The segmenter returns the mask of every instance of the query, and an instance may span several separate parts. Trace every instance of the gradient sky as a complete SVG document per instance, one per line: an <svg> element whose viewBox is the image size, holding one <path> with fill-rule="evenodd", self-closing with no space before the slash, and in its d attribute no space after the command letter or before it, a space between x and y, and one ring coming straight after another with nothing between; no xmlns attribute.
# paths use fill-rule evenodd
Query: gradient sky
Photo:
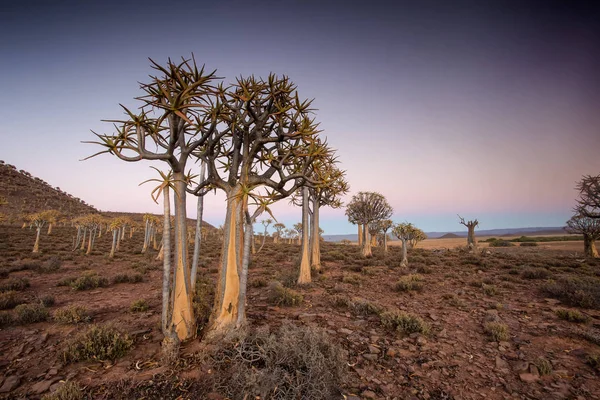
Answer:
<svg viewBox="0 0 600 400"><path fill-rule="evenodd" d="M135 108L139 85L150 72L148 57L160 62L192 55L229 81L240 75L288 74L298 86L301 98L314 98L318 118L331 146L336 148L353 192L380 191L394 207L394 221L411 221L426 231L462 230L456 214L479 219L481 229L539 226L561 226L570 216L576 193L573 187L583 174L600 174L600 7L572 1L398 1L394 2L258 1L134 1L117 1L20 1L0 7L0 158L25 170L103 210L161 213L162 207L149 200L150 187L137 184L155 176L148 162L126 163L107 155L79 162L98 148L79 142L93 139L90 131L109 132L112 126L99 120L123 117L118 102ZM322 209L321 225L327 234L354 233L342 210ZM218 226L224 219L224 196L207 196L205 220ZM283 202L273 208L279 220L289 225L300 220L300 210ZM189 198L189 217L195 217L194 199Z"/></svg>

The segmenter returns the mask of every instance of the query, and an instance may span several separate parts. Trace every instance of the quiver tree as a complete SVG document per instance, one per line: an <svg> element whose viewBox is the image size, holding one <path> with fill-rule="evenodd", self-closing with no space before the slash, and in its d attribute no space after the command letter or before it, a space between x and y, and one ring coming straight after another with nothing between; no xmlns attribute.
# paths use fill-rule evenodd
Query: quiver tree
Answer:
<svg viewBox="0 0 600 400"><path fill-rule="evenodd" d="M267 205L289 196L302 186L311 185L310 168L314 160L320 157L324 150L317 140L317 125L312 117L311 101L299 99L295 86L286 76L278 77L272 74L265 80L256 77L238 78L234 84L226 88L220 85L211 105L211 117L197 119L197 125L211 127L212 133L206 135L206 141L196 154L207 167L207 178L193 190L195 195L214 188L223 190L227 198L227 205L220 271L213 310L209 323L208 334L212 336L225 333L245 321L245 310L247 270L252 231L252 222L266 209ZM256 209L252 213L249 208L249 199L253 199Z"/></svg>
<svg viewBox="0 0 600 400"><path fill-rule="evenodd" d="M381 231L381 229L379 223L381 221L376 221L372 222L367 226L370 237L370 246L372 247L376 247L377 245L377 240L378 236Z"/></svg>
<svg viewBox="0 0 600 400"><path fill-rule="evenodd" d="M387 242L387 231L391 229L393 225L393 221L389 219L386 219L379 221L379 227L383 234L383 247L384 253L387 253L388 249Z"/></svg>
<svg viewBox="0 0 600 400"><path fill-rule="evenodd" d="M412 236L408 241L408 248L411 249L415 248L419 242L423 241L423 240L427 239L427 234L426 236L425 232L418 228L414 227L413 228L413 232Z"/></svg>
<svg viewBox="0 0 600 400"><path fill-rule="evenodd" d="M162 161L167 163L173 175L174 188L179 195L175 197L175 263L174 280L176 287L173 314L173 324L180 340L192 338L196 333L196 323L192 306L191 274L188 258L187 243L186 188L188 180L185 173L186 165L193 153L206 143L207 138L215 134L218 121L215 117L219 107L214 107L209 97L217 90L212 83L217 79L214 72L205 73L204 68L198 69L195 60L184 60L180 63L171 62L170 58L166 66L162 66L150 60L157 76L150 76L150 83L140 85L144 96L136 98L141 104L140 111L136 113L122 105L128 119L108 121L113 123L116 130L113 134L95 134L98 139L95 143L105 148L91 157L104 153L112 154L125 161L132 162L143 160Z"/></svg>
<svg viewBox="0 0 600 400"><path fill-rule="evenodd" d="M260 247L257 252L257 253L261 251L263 248L265 244L266 238L268 234L268 228L273 222L273 220L269 218L261 221L261 223L264 227L264 231L262 237L262 242Z"/></svg>
<svg viewBox="0 0 600 400"><path fill-rule="evenodd" d="M465 219L459 215L458 216L460 220L460 223L468 228L467 245L470 250L477 248L477 244L475 236L475 229L478 225L479 223L477 219L473 220L469 220L468 222L465 222Z"/></svg>
<svg viewBox="0 0 600 400"><path fill-rule="evenodd" d="M115 218L110 222L108 230L112 232L112 243L111 250L109 256L111 258L113 258L116 252L117 248L116 249L117 241L121 227L123 221L119 218Z"/></svg>
<svg viewBox="0 0 600 400"><path fill-rule="evenodd" d="M314 164L314 179L320 183L309 189L309 193L312 206L311 221L311 243L310 247L311 259L311 268L317 271L321 270L320 247L321 230L319 225L320 213L320 208L326 206L333 208L339 208L342 206L341 197L349 191L349 186L344 176L345 172L336 167L336 159L331 152L323 161L319 161Z"/></svg>
<svg viewBox="0 0 600 400"><path fill-rule="evenodd" d="M302 235L303 231L303 223L301 222L294 224L293 227L294 234L293 235L296 239L297 240L297 244L301 244ZM308 202L305 203L308 204ZM304 216L304 211L303 214ZM308 216L308 211L307 214Z"/></svg>
<svg viewBox="0 0 600 400"><path fill-rule="evenodd" d="M273 235L274 242L275 244L279 243L282 238L283 238L284 232L286 228L285 224L281 223L277 223L273 225L273 226L276 232Z"/></svg>
<svg viewBox="0 0 600 400"><path fill-rule="evenodd" d="M61 215L61 213L57 210L48 210L43 212L46 218L48 223L48 228L47 233L49 236L52 232L52 230L53 226L57 223Z"/></svg>
<svg viewBox="0 0 600 400"><path fill-rule="evenodd" d="M600 239L600 219L590 217L580 214L572 217L567 222L566 230L570 233L579 234L583 235L584 241L584 252L587 257L596 258L598 257L598 253L595 242L596 240Z"/></svg>
<svg viewBox="0 0 600 400"><path fill-rule="evenodd" d="M400 266L403 267L408 267L407 250L410 242L415 241L417 237L421 237L425 235L421 230L415 227L410 223L401 223L396 225L392 228L392 232L397 238L401 240L402 244L402 260Z"/></svg>
<svg viewBox="0 0 600 400"><path fill-rule="evenodd" d="M589 218L596 219L600 219L600 175L595 176L589 175L585 175L578 183L576 187L579 192L579 196L575 210L576 213Z"/></svg>
<svg viewBox="0 0 600 400"><path fill-rule="evenodd" d="M28 215L27 218L29 222L30 228L35 227L36 231L36 237L32 253L39 253L39 246L41 230L48 222L46 216L44 212L39 212L41 213L36 213Z"/></svg>
<svg viewBox="0 0 600 400"><path fill-rule="evenodd" d="M392 207L388 204L384 196L375 192L360 192L353 196L346 209L346 214L350 222L364 226L361 233L363 233L362 242L362 254L366 257L372 255L371 247L371 243L368 237L368 225L376 221L387 219L392 215L393 211Z"/></svg>

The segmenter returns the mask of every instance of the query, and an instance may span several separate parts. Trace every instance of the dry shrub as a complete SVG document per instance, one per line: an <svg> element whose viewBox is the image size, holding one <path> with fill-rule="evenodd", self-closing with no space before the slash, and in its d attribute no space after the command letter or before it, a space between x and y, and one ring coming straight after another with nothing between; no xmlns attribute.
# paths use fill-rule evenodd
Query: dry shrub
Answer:
<svg viewBox="0 0 600 400"><path fill-rule="evenodd" d="M22 291L30 286L29 280L25 278L10 278L0 286L0 292L17 291Z"/></svg>
<svg viewBox="0 0 600 400"><path fill-rule="evenodd" d="M31 323L42 322L48 320L49 314L47 308L40 304L22 304L15 307L15 312L18 322L25 324Z"/></svg>
<svg viewBox="0 0 600 400"><path fill-rule="evenodd" d="M46 307L50 307L54 305L55 303L55 298L51 295L44 295L40 297L39 298L40 304L41 304Z"/></svg>
<svg viewBox="0 0 600 400"><path fill-rule="evenodd" d="M359 276L351 274L346 274L342 276L342 282L354 285L360 285L361 281L361 279Z"/></svg>
<svg viewBox="0 0 600 400"><path fill-rule="evenodd" d="M14 291L9 291L5 292L0 292L0 310L10 309L15 307L24 302L22 298L20 297L18 292Z"/></svg>
<svg viewBox="0 0 600 400"><path fill-rule="evenodd" d="M559 318L570 322L581 323L587 323L590 319L589 317L576 310L558 309L554 312Z"/></svg>
<svg viewBox="0 0 600 400"><path fill-rule="evenodd" d="M292 289L283 286L281 282L277 281L273 281L269 286L269 292L268 296L269 302L278 306L295 306L300 304L303 300L303 296L299 293Z"/></svg>
<svg viewBox="0 0 600 400"><path fill-rule="evenodd" d="M41 273L50 273L58 271L62 265L62 261L59 257L55 256L53 256L47 260L45 264L40 265L39 269L37 270Z"/></svg>
<svg viewBox="0 0 600 400"><path fill-rule="evenodd" d="M383 307L373 302L371 302L365 299L359 298L354 298L348 302L348 306L353 312L355 314L363 316L377 315L381 315L384 311Z"/></svg>
<svg viewBox="0 0 600 400"><path fill-rule="evenodd" d="M144 312L148 310L149 306L146 300L144 299L140 299L133 302L132 303L130 307L130 311L133 312Z"/></svg>
<svg viewBox="0 0 600 400"><path fill-rule="evenodd" d="M63 362L69 363L87 360L114 360L121 357L133 346L133 341L127 334L121 333L118 329L111 325L92 325L92 326L72 339L68 341L60 355Z"/></svg>
<svg viewBox="0 0 600 400"><path fill-rule="evenodd" d="M276 333L271 333L267 330L258 330L247 333L239 331L226 340L210 357L213 371L214 390L232 399L258 398L263 399L332 399L340 396L339 388L345 375L346 365L346 353L322 330L312 327L297 326L285 321Z"/></svg>
<svg viewBox="0 0 600 400"><path fill-rule="evenodd" d="M80 291L94 289L100 287L104 287L108 286L108 281L106 278L98 276L96 272L88 272L71 282L70 285L73 289Z"/></svg>
<svg viewBox="0 0 600 400"><path fill-rule="evenodd" d="M487 322L484 327L484 331L495 341L505 341L509 339L509 329L507 325L503 323L499 322Z"/></svg>
<svg viewBox="0 0 600 400"><path fill-rule="evenodd" d="M138 274L131 275L127 274L120 274L113 277L112 282L113 284L126 283L138 283L143 281L143 275L138 273Z"/></svg>
<svg viewBox="0 0 600 400"><path fill-rule="evenodd" d="M6 327L7 326L13 323L14 319L13 315L9 312L0 312L0 328Z"/></svg>
<svg viewBox="0 0 600 400"><path fill-rule="evenodd" d="M556 298L568 305L576 306L586 308L600 308L600 280L592 278L581 279L570 277L546 283L541 290L551 297Z"/></svg>
<svg viewBox="0 0 600 400"><path fill-rule="evenodd" d="M527 268L522 271L521 276L526 279L546 279L550 276L550 272L544 268Z"/></svg>
<svg viewBox="0 0 600 400"><path fill-rule="evenodd" d="M401 277L397 282L394 287L395 291L399 292L408 291L420 291L423 289L422 278L419 274L410 274Z"/></svg>
<svg viewBox="0 0 600 400"><path fill-rule="evenodd" d="M84 394L77 383L72 381L66 381L63 385L59 386L55 392L42 396L42 400L81 400L84 398Z"/></svg>
<svg viewBox="0 0 600 400"><path fill-rule="evenodd" d="M390 312L386 312L380 315L381 322L385 327L405 334L419 333L428 334L431 328L419 317L400 311L392 311Z"/></svg>
<svg viewBox="0 0 600 400"><path fill-rule="evenodd" d="M90 321L91 317L87 309L82 306L72 305L59 309L54 312L53 318L55 322L62 324L71 324L86 323Z"/></svg>

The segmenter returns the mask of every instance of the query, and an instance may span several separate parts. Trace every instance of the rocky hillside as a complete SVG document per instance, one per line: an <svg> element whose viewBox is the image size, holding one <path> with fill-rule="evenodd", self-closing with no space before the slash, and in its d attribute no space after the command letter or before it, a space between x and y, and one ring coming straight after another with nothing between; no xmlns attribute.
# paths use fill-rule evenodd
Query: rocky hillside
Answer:
<svg viewBox="0 0 600 400"><path fill-rule="evenodd" d="M66 218L98 211L94 207L90 206L86 202L63 191L59 187L55 187L23 170L19 170L14 166L0 160L0 197L6 200L7 204L0 206L0 212L5 215L6 219L3 223L16 224L22 223L22 215L50 209L59 210Z"/></svg>

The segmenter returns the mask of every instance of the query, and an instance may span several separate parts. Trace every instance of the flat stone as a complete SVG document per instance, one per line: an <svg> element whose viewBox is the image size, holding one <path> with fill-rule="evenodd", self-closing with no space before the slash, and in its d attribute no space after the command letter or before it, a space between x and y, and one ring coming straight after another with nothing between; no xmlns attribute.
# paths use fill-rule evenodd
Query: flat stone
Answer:
<svg viewBox="0 0 600 400"><path fill-rule="evenodd" d="M369 345L368 348L370 353L374 354L378 354L382 351L377 347L372 345Z"/></svg>
<svg viewBox="0 0 600 400"><path fill-rule="evenodd" d="M46 380L35 383L30 389L31 391L32 392L36 394L40 394L45 392L49 389L53 382L52 380Z"/></svg>
<svg viewBox="0 0 600 400"><path fill-rule="evenodd" d="M378 359L378 355L377 354L365 353L367 354L363 354L363 357L368 360L373 361L377 360Z"/></svg>
<svg viewBox="0 0 600 400"><path fill-rule="evenodd" d="M368 399L376 399L377 397L377 395L373 392L369 390L366 390L362 392L362 394L363 398Z"/></svg>
<svg viewBox="0 0 600 400"><path fill-rule="evenodd" d="M496 368L501 369L508 369L509 367L508 363L500 357L498 356L496 356L495 360Z"/></svg>
<svg viewBox="0 0 600 400"><path fill-rule="evenodd" d="M0 388L0 393L7 393L15 389L19 386L20 382L20 377L15 375L6 378L3 384Z"/></svg>
<svg viewBox="0 0 600 400"><path fill-rule="evenodd" d="M304 313L304 314L297 315L299 320L308 321L312 321L316 320L317 316L317 314Z"/></svg>
<svg viewBox="0 0 600 400"><path fill-rule="evenodd" d="M351 335L353 332L354 331L344 328L340 328L338 331L339 333L347 335Z"/></svg>
<svg viewBox="0 0 600 400"><path fill-rule="evenodd" d="M523 382L531 383L535 382L540 379L539 375L537 375L530 373L525 372L518 375Z"/></svg>

